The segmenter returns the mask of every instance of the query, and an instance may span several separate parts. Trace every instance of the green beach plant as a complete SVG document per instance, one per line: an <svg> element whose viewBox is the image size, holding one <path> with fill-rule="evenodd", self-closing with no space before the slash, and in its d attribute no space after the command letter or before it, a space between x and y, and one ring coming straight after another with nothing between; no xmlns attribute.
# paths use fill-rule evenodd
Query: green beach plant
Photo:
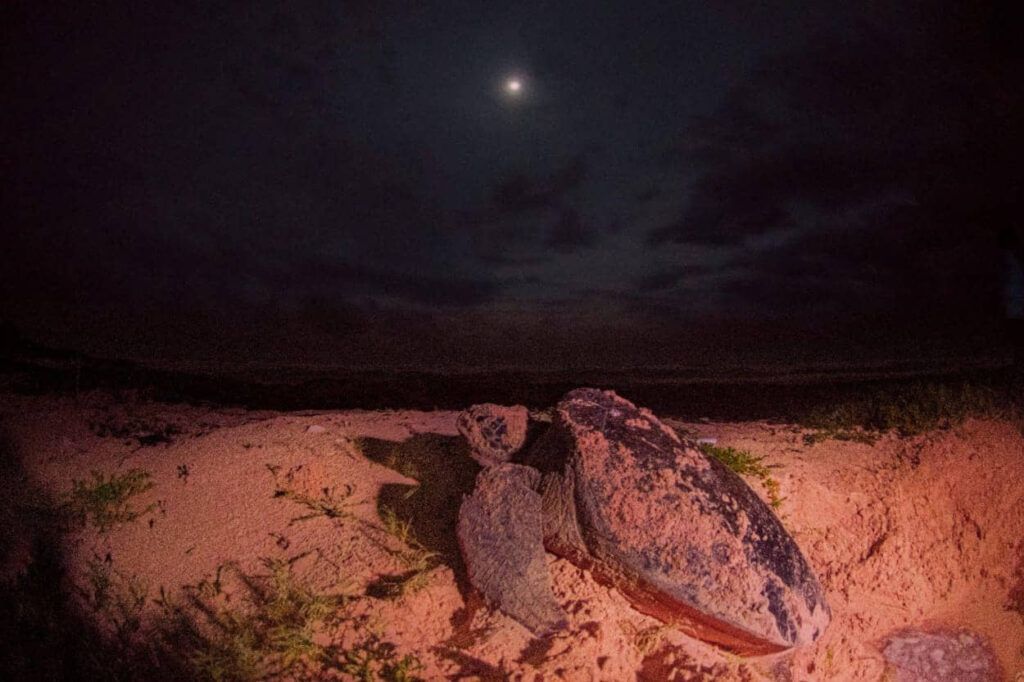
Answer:
<svg viewBox="0 0 1024 682"><path fill-rule="evenodd" d="M763 463L764 457L752 455L749 451L703 443L698 446L704 454L717 460L736 473L743 476L750 476L759 480L767 491L771 506L775 509L779 509L783 500L780 496L779 482L771 475L770 468Z"/></svg>
<svg viewBox="0 0 1024 682"><path fill-rule="evenodd" d="M72 489L65 499L63 510L72 518L83 524L90 520L101 532L105 533L118 524L131 522L157 508L155 502L141 509L131 507L131 498L150 490L154 485L148 472L138 469L132 469L122 474L111 474L107 476L98 471L92 471L92 480L73 480Z"/></svg>

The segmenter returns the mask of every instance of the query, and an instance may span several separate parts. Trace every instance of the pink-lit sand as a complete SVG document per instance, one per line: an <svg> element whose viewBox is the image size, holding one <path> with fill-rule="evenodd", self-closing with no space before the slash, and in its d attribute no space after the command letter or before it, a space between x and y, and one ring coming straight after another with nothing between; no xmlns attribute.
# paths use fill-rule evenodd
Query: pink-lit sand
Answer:
<svg viewBox="0 0 1024 682"><path fill-rule="evenodd" d="M1024 669L1024 615L1010 606L1024 579L1024 440L1014 423L973 420L953 429L904 439L889 434L872 446L832 440L805 446L800 427L759 423L684 425L694 433L765 457L780 485L782 518L826 588L834 619L825 635L814 646L772 658L742 659L664 628L572 564L548 555L556 596L570 616L570 628L545 646L538 645L524 628L461 590L452 567L442 565L429 572L424 588L397 599L360 598L350 606L402 654L413 654L422 662L424 679L713 680L881 680L887 672L882 654L887 635L908 627L964 628L987 639L1008 680ZM35 486L58 500L93 470L109 473L140 469L150 472L154 487L136 498L137 506L158 505L152 512L101 535L91 526L65 536L71 581L84 582L90 560L104 560L117 575L134 577L148 590L147 617L160 617L153 600L162 589L172 599L232 561L242 572L260 573L263 559L305 556L293 565L298 576L322 591L358 594L381 576L400 572L396 541L381 531L375 501L382 485L414 482L363 456L354 440L361 437L400 441L420 432L456 437L456 412L345 412L285 414L164 405L94 394L75 399L0 397L0 426L29 480L6 480L5 486ZM309 511L294 500L274 494L283 487L316 497L324 490L349 491L349 517L294 520ZM97 435L95 425L132 422L176 426L171 442L146 448L122 438ZM2 568L8 578L21 570L32 554L27 545L11 552ZM324 638L360 635L323 633Z"/></svg>

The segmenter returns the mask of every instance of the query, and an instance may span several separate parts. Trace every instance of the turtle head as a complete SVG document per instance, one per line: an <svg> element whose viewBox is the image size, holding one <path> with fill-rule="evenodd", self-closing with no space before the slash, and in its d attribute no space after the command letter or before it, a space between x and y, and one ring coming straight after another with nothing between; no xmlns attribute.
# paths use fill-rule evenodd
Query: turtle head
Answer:
<svg viewBox="0 0 1024 682"><path fill-rule="evenodd" d="M526 440L529 413L525 407L521 406L508 407L491 404L480 404L471 406L460 414L456 424L459 432L465 437L470 447L471 456L482 466L489 467L509 461L523 446Z"/></svg>

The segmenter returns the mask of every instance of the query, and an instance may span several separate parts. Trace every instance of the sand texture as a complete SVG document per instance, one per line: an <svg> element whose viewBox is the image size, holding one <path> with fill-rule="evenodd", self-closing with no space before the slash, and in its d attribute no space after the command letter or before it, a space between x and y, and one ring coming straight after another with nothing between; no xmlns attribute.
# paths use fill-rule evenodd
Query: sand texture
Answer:
<svg viewBox="0 0 1024 682"><path fill-rule="evenodd" d="M42 541L54 543L66 572L53 591L65 590L77 610L110 641L127 641L137 651L160 646L169 621L190 618L207 641L218 637L209 615L253 609L253 596L283 567L310 594L331 596L331 607L313 618L312 651L329 652L335 662L304 673L316 678L355 679L354 652L376 651L377 671L404 659L416 678L466 680L843 680L922 679L900 671L893 638L908 631L969 633L972 652L993 664L987 678L1013 680L1024 670L1024 442L1016 424L972 419L952 429L909 438L885 435L873 445L832 440L806 445L801 427L756 422L677 424L695 438L704 437L763 456L779 483L780 517L820 581L832 612L831 624L815 644L775 656L742 658L691 638L633 609L623 596L564 559L544 555L556 599L569 627L544 640L490 607L469 588L454 532L460 503L480 471L457 429L458 412L370 411L279 413L169 405L97 393L72 398L0 396L0 448L8 469L2 483L0 581L12 586L32 572ZM91 517L70 521L60 515L77 481L144 471L146 485L104 529ZM750 484L766 502L769 492L752 479ZM281 676L302 677L301 665Z"/></svg>

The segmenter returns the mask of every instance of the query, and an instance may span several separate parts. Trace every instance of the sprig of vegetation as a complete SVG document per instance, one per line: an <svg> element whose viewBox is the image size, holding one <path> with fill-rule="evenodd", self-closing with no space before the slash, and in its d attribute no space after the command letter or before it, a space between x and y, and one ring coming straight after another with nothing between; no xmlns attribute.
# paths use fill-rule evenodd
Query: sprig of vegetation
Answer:
<svg viewBox="0 0 1024 682"><path fill-rule="evenodd" d="M700 448L703 453L716 459L724 464L735 473L743 475L749 475L759 478L770 476L767 466L763 465L763 457L756 456L746 450L740 450L730 447L723 447L705 443L701 443Z"/></svg>
<svg viewBox="0 0 1024 682"><path fill-rule="evenodd" d="M770 468L763 463L764 457L754 455L750 452L729 447L722 447L704 443L699 445L700 450L706 455L714 458L736 473L741 475L755 477L760 481L767 491L772 508L779 509L783 500L780 496L780 489L778 481L771 475Z"/></svg>
<svg viewBox="0 0 1024 682"><path fill-rule="evenodd" d="M383 640L379 634L372 634L354 647L333 652L332 667L360 682L375 682L379 679L389 682L415 682L420 679L415 674L423 670L423 665L415 655L407 654L399 658L396 647L392 644Z"/></svg>
<svg viewBox="0 0 1024 682"><path fill-rule="evenodd" d="M130 499L135 496L151 489L154 485L148 472L138 469L132 469L122 475L112 474L108 477L97 471L92 471L92 481L73 480L72 489L65 501L64 509L73 518L83 523L90 519L100 532L106 532L117 524L131 522L143 515L152 511L158 506L154 502L143 509L133 509L130 505Z"/></svg>
<svg viewBox="0 0 1024 682"><path fill-rule="evenodd" d="M378 464L393 467L402 474L416 479L416 484L398 483L382 485L377 497L377 509L384 526L389 526L401 537L403 531L393 523L399 519L409 525L410 534L415 536L417 546L439 554L439 561L457 562L459 554L456 531L458 511L464 496L474 489L478 468L470 456L468 444L464 438L429 434L417 434L400 443L369 438L360 439L354 443L366 458ZM384 546L389 548L395 545L388 541ZM374 526L380 535L382 528Z"/></svg>
<svg viewBox="0 0 1024 682"><path fill-rule="evenodd" d="M354 505L349 500L354 491L353 486L347 485L339 492L333 488L323 487L318 497L314 497L296 490L285 488L279 488L275 490L274 497L287 499L302 505L309 509L309 513L292 519L291 523L307 520L323 516L332 519L352 518L352 514L346 509Z"/></svg>
<svg viewBox="0 0 1024 682"><path fill-rule="evenodd" d="M398 598L417 592L426 585L429 573L440 563L440 554L425 547L416 537L409 522L400 518L392 508L384 506L379 510L384 530L404 546L399 550L387 550L400 560L406 570L400 575L383 577L376 585L376 591L383 596L391 598Z"/></svg>
<svg viewBox="0 0 1024 682"><path fill-rule="evenodd" d="M295 577L289 561L268 559L263 562L268 573L253 576L239 573L240 582L248 590L243 604L235 608L217 607L212 601L222 593L222 568L238 569L231 565L221 567L212 581L204 581L192 589L197 604L206 621L199 624L183 619L184 611L176 608L177 626L168 636L169 640L185 645L185 655L199 678L211 680L250 680L291 675L315 670L325 659L325 649L313 639L317 629L347 603L348 596L319 593Z"/></svg>
<svg viewBox="0 0 1024 682"><path fill-rule="evenodd" d="M257 575L242 573L234 563L222 566L214 577L191 588L194 609L187 610L173 604L163 594L160 601L174 624L164 630L165 641L186 657L196 679L221 681L279 679L322 679L329 670L338 671L358 680L412 682L423 664L411 653L400 657L396 645L385 641L380 633L372 632L347 648L337 644L324 645L318 641L316 633L340 626L359 626L362 620L353 616L348 606L357 598L342 594L328 594L318 591L295 575L292 565L299 557L290 560L264 559L265 573ZM224 580L227 574L235 574L244 590L243 599L228 607L219 599L224 596Z"/></svg>
<svg viewBox="0 0 1024 682"><path fill-rule="evenodd" d="M147 599L148 587L136 576L127 576L113 569L110 564L96 557L86 562L86 576L87 585L76 588L88 606L111 626L119 643L127 646L132 635L138 631L141 625L142 612Z"/></svg>
<svg viewBox="0 0 1024 682"><path fill-rule="evenodd" d="M181 429L173 424L147 421L140 418L123 419L119 421L109 415L106 421L96 421L90 422L90 429L99 437L111 437L121 439L129 442L134 439L140 447L150 447L160 444L170 444L174 438L182 433Z"/></svg>
<svg viewBox="0 0 1024 682"><path fill-rule="evenodd" d="M316 496L292 487L295 475L301 469L302 465L292 467L284 475L280 475L281 466L268 463L264 465L275 479L276 486L272 497L290 500L305 507L310 511L306 514L292 519L290 523L294 523L320 517L331 519L339 519L354 518L348 508L359 504L350 500L355 491L354 486L347 484L338 489L333 487L322 487Z"/></svg>
<svg viewBox="0 0 1024 682"><path fill-rule="evenodd" d="M811 445L828 440L835 440L860 443L867 445L874 445L880 436L879 432L867 431L861 428L850 429L842 428L820 428L810 433L804 434L803 439L804 445Z"/></svg>

